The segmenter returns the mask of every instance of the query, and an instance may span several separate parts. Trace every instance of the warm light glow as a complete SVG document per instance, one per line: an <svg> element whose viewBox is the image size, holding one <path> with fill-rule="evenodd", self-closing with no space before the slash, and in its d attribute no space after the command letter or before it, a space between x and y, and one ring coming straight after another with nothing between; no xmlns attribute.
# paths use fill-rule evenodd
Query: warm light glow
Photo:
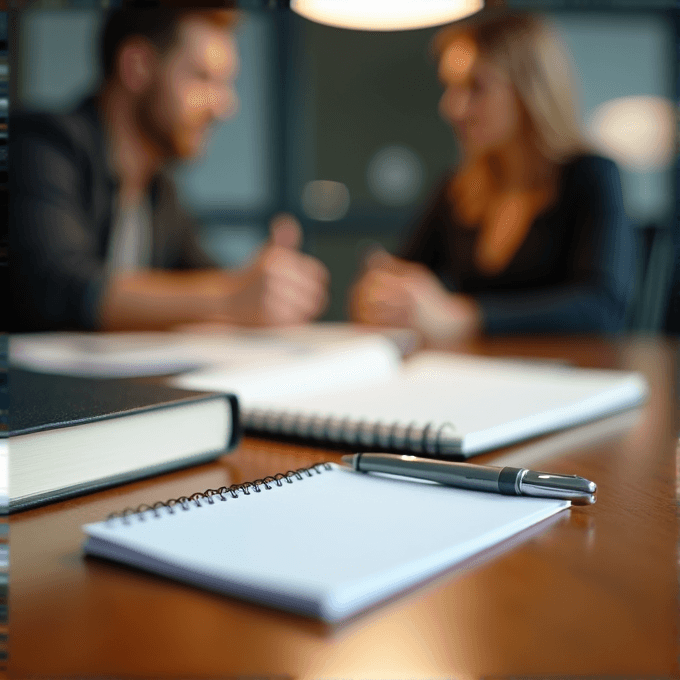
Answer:
<svg viewBox="0 0 680 680"><path fill-rule="evenodd" d="M364 30L401 30L423 28L446 23L464 18L482 9L484 5L484 0L291 0L291 9L308 19L324 24L345 28Z"/></svg>
<svg viewBox="0 0 680 680"><path fill-rule="evenodd" d="M676 118L676 109L672 102L661 97L641 96L632 96L607 101L596 109L588 125L589 137L594 146L605 155L610 157L629 169L635 171L659 170L670 166L675 155L674 131Z"/></svg>
<svg viewBox="0 0 680 680"><path fill-rule="evenodd" d="M472 67L477 56L478 49L476 44L469 36L462 36L453 42L444 52L440 60L439 71L440 78L444 83L449 79L462 82L466 79Z"/></svg>

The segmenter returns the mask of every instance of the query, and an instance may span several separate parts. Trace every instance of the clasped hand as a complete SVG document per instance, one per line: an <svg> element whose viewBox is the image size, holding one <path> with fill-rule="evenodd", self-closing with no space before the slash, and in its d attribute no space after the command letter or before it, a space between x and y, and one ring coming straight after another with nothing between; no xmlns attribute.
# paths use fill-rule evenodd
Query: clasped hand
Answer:
<svg viewBox="0 0 680 680"><path fill-rule="evenodd" d="M281 214L272 221L269 241L241 271L224 274L226 294L225 315L228 321L242 325L264 326L289 325L306 322L318 316L326 307L328 300L327 290L329 275L324 265L316 259L300 252L302 233L298 222L291 215Z"/></svg>
<svg viewBox="0 0 680 680"><path fill-rule="evenodd" d="M394 257L380 249L367 258L365 271L350 293L350 313L353 320L361 323L412 328L420 332L432 344L442 344L468 337L478 332L480 324L479 308L474 301L463 295L449 293L434 274L422 265Z"/></svg>

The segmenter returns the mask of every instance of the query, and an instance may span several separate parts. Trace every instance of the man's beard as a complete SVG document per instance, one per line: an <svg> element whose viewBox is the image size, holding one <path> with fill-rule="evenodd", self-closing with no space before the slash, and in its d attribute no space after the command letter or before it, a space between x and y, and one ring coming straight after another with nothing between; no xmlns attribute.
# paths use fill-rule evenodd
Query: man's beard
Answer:
<svg viewBox="0 0 680 680"><path fill-rule="evenodd" d="M190 133L193 132L193 128L181 126L163 113L162 108L163 99L159 96L158 89L153 88L138 101L136 109L137 124L145 139L153 148L154 152L167 162L188 159L194 157L198 150L191 142Z"/></svg>

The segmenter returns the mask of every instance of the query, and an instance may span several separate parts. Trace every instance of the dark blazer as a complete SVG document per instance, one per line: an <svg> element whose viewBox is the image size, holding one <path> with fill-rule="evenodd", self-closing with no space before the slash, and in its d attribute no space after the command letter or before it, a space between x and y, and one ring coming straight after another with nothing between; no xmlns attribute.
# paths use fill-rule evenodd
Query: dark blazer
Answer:
<svg viewBox="0 0 680 680"><path fill-rule="evenodd" d="M105 258L115 212L118 184L106 161L104 133L94 98L88 98L70 115L26 114L11 117L9 153L10 165L10 286L13 310L12 329L19 330L94 329L98 327L98 304L106 282ZM164 269L213 268L215 264L200 248L196 240L196 225L179 204L173 182L168 174L160 173L153 180L150 195L152 207L152 267Z"/></svg>
<svg viewBox="0 0 680 680"><path fill-rule="evenodd" d="M432 270L448 289L473 296L481 308L484 330L491 334L518 333L612 333L625 329L634 283L634 245L631 225L625 213L618 169L612 161L598 156L580 156L563 167L557 201L536 217L525 239L504 271L495 276L486 276L475 269L473 256L477 232L456 222L447 196L448 176L441 184L401 253L404 258L422 263Z"/></svg>

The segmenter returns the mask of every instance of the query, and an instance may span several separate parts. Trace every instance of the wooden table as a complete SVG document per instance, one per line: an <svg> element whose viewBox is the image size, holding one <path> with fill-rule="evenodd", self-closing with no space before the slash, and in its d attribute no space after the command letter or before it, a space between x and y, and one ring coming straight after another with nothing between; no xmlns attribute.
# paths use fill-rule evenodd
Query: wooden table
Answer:
<svg viewBox="0 0 680 680"><path fill-rule="evenodd" d="M675 348L664 341L632 340L613 343L583 339L559 340L521 339L478 342L459 349L482 354L565 358L584 366L625 367L645 372L652 388L651 399L642 409L480 457L480 462L496 462L582 475L599 483L598 504L559 514L551 525L456 569L338 628L232 599L83 555L81 524L100 520L114 510L260 477L322 460L337 459L338 453L247 438L236 452L209 464L13 515L10 522L11 575L10 586L9 671L11 677L203 678L278 677L360 680L573 676L678 677L678 626L677 513L675 482L676 415L674 410ZM291 527L291 541L314 540Z"/></svg>

